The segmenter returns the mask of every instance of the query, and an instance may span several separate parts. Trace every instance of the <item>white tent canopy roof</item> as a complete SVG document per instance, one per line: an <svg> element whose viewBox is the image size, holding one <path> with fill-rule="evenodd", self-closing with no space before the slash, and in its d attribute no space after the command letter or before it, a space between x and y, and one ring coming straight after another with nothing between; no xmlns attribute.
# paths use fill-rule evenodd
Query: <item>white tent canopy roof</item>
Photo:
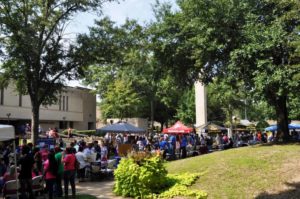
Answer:
<svg viewBox="0 0 300 199"><path fill-rule="evenodd" d="M4 125L0 124L0 141L10 140L15 139L15 131L13 126L9 125Z"/></svg>

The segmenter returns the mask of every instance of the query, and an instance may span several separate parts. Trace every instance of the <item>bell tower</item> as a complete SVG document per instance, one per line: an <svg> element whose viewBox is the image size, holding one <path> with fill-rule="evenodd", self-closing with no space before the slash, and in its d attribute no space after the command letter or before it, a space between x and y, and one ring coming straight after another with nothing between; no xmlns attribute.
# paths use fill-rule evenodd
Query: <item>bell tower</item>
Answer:
<svg viewBox="0 0 300 199"><path fill-rule="evenodd" d="M196 82L195 85L195 99L196 117L196 127L201 126L207 124L207 93L205 85L200 82Z"/></svg>

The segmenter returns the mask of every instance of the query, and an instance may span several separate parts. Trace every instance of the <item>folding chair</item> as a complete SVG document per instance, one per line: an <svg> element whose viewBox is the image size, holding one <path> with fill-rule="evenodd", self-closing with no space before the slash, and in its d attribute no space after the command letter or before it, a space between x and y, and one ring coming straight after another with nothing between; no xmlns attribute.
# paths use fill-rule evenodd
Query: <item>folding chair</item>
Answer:
<svg viewBox="0 0 300 199"><path fill-rule="evenodd" d="M3 190L3 197L4 199L9 198L18 198L19 195L21 195L20 189L20 185L19 181L13 180L9 180L11 181L7 181L4 185Z"/></svg>
<svg viewBox="0 0 300 199"><path fill-rule="evenodd" d="M91 164L89 173L91 181L93 181L95 179L99 179L101 174L101 166L98 164Z"/></svg>
<svg viewBox="0 0 300 199"><path fill-rule="evenodd" d="M37 195L38 193L43 194L44 197L46 196L43 193L44 189L44 183L43 176L41 175L39 176L35 176L37 177L32 178L32 190L34 195Z"/></svg>

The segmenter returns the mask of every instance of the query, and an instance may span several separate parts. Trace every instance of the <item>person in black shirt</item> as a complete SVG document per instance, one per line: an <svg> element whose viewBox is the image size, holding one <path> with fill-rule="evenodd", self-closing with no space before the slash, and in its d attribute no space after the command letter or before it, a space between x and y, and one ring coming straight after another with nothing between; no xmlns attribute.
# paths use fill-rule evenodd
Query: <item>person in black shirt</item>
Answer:
<svg viewBox="0 0 300 199"><path fill-rule="evenodd" d="M19 177L21 188L21 198L27 198L26 196L26 192L29 192L29 198L31 199L35 198L34 197L32 190L32 169L34 164L34 160L33 156L28 152L30 152L30 148L26 145L25 144L22 148L22 155L19 161L18 160L18 164L20 167L20 172Z"/></svg>

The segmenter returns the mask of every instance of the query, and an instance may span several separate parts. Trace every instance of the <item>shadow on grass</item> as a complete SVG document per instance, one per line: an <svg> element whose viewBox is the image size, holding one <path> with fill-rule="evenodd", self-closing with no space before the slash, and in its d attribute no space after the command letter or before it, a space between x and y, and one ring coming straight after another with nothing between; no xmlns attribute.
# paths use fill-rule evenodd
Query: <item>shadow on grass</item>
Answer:
<svg viewBox="0 0 300 199"><path fill-rule="evenodd" d="M258 147L269 146L279 145L279 146L294 145L300 145L300 142L298 141L289 141L285 142L273 142L265 143L257 145Z"/></svg>
<svg viewBox="0 0 300 199"><path fill-rule="evenodd" d="M255 198L256 199L299 199L300 197L300 183L298 182L296 183L286 183L286 184L289 188L290 189L281 192L272 194L273 193L265 193L267 192L262 193Z"/></svg>

